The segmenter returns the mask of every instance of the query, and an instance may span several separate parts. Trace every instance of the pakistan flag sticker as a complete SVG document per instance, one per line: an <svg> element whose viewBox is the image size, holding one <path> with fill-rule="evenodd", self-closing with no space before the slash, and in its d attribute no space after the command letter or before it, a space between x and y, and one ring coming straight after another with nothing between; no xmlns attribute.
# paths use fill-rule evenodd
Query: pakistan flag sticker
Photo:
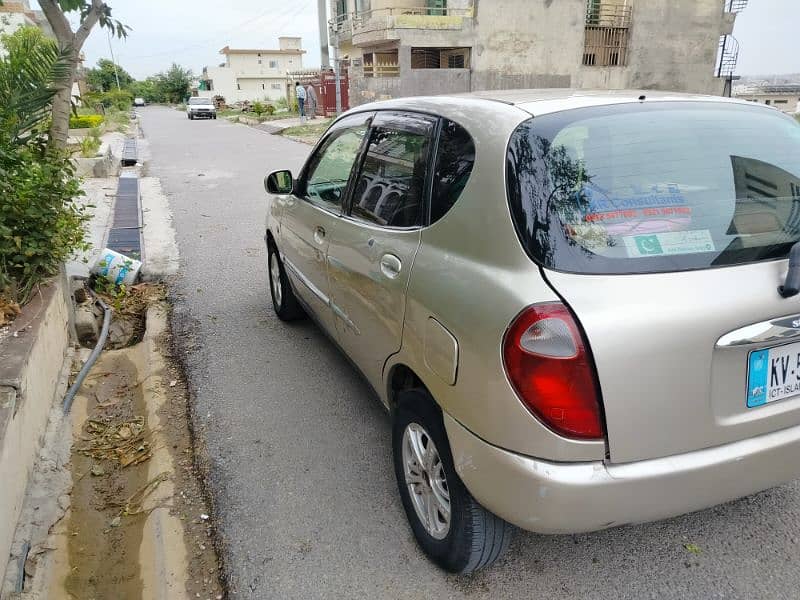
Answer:
<svg viewBox="0 0 800 600"><path fill-rule="evenodd" d="M658 237L655 235L642 235L640 236L635 236L634 238L637 250L640 255L659 255L664 253Z"/></svg>

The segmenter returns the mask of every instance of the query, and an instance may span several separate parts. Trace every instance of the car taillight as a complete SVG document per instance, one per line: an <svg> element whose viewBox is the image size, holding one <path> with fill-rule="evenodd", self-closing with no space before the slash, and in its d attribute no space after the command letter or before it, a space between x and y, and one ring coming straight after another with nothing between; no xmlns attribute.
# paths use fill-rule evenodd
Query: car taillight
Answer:
<svg viewBox="0 0 800 600"><path fill-rule="evenodd" d="M522 402L551 429L564 436L583 439L596 439L604 437L600 405L593 367L577 325L569 310L562 303L545 303L531 306L521 313L510 325L503 342L504 365L509 379Z"/></svg>

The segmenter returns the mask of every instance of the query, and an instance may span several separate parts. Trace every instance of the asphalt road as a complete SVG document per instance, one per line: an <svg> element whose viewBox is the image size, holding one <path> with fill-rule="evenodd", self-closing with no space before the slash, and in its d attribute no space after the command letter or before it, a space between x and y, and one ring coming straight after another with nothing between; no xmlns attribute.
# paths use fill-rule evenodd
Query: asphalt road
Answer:
<svg viewBox="0 0 800 600"><path fill-rule="evenodd" d="M151 154L149 173L161 178L173 211L182 266L174 285L177 343L186 356L196 415L211 466L211 487L217 509L216 517L226 549L224 560L234 598L437 598L684 598L800 598L800 484L794 483L706 511L650 525L624 527L593 534L551 537L519 532L507 556L498 565L469 577L450 576L433 567L417 550L398 499L391 464L389 419L352 367L313 324L284 325L273 315L266 286L263 175L270 169L300 166L310 147L225 121L189 121L182 112L152 106L140 111Z"/></svg>

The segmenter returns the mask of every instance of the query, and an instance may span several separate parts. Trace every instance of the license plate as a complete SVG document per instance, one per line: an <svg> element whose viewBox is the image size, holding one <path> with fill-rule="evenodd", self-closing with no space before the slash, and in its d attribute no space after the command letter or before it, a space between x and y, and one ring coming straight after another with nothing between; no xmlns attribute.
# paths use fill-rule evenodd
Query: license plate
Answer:
<svg viewBox="0 0 800 600"><path fill-rule="evenodd" d="M753 408L777 401L800 395L800 343L794 343L779 347L751 352L748 359L748 379L747 408Z"/></svg>

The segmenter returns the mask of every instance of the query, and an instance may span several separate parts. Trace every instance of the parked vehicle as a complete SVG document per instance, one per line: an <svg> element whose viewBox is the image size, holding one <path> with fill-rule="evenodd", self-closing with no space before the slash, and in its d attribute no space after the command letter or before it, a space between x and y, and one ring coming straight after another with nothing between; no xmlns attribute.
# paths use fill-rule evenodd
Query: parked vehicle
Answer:
<svg viewBox="0 0 800 600"><path fill-rule="evenodd" d="M648 92L579 92L544 90L396 100L358 107L338 119L321 139L297 178L284 169L264 178L269 197L266 226L271 297L278 317L288 321L309 314L356 364L392 415L394 466L403 505L419 545L439 566L466 573L492 563L508 546L513 526L548 534L583 532L660 519L708 507L795 479L800 473L800 279L787 278L787 256L800 238L800 124L773 109L727 99ZM799 245L788 271L800 275Z"/></svg>
<svg viewBox="0 0 800 600"><path fill-rule="evenodd" d="M205 118L216 119L217 117L215 105L210 98L191 97L186 105L187 117L191 120L198 118Z"/></svg>
<svg viewBox="0 0 800 600"><path fill-rule="evenodd" d="M146 104L146 100L145 102L144 98L139 97L135 97L133 102L133 106L136 107L144 107Z"/></svg>

